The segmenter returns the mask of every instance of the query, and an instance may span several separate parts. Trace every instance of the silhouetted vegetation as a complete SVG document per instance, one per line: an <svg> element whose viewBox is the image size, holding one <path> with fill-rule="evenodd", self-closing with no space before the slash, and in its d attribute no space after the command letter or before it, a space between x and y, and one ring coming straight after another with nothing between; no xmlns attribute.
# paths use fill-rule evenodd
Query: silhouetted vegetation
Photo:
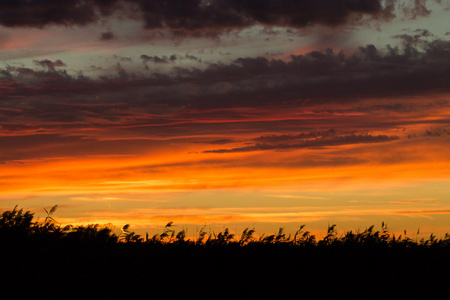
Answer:
<svg viewBox="0 0 450 300"><path fill-rule="evenodd" d="M232 234L228 229L218 233L208 232L203 228L196 238L187 238L185 230L176 232L172 222L168 223L161 234L141 236L130 230L130 225L123 226L118 234L111 226L90 225L82 226L61 225L52 217L57 207L53 206L43 221L35 221L33 213L15 208L0 215L0 245L3 259L2 266L3 274L21 281L29 279L34 282L51 278L51 282L68 283L80 280L86 283L122 285L125 281L134 285L143 284L157 289L175 284L179 287L202 290L202 286L210 284L225 289L228 281L246 285L246 290L254 290L250 285L259 284L262 289L267 283L274 287L291 286L308 289L320 289L326 286L384 283L403 283L424 280L447 280L450 263L450 234L440 239L433 235L427 239L413 240L405 235L394 236L383 222L379 231L372 226L362 231L350 231L339 235L334 224L329 226L325 237L318 239L302 225L293 235L287 235L281 227L277 234L256 236L254 229L246 229L239 235Z"/></svg>

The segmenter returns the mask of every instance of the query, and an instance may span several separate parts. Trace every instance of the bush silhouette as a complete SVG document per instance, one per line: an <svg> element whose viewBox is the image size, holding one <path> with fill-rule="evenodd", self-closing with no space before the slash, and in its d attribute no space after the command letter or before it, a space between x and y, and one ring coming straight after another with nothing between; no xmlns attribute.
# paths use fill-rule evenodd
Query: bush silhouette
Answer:
<svg viewBox="0 0 450 300"><path fill-rule="evenodd" d="M209 234L202 228L197 239L187 239L185 230L175 231L172 222L167 223L162 234L143 237L134 233L128 224L122 227L120 234L116 234L111 225L103 226L96 224L83 226L59 225L52 216L57 207L52 208L43 222L35 221L33 213L15 208L2 213L0 219L0 248L3 259L2 272L8 279L15 278L21 282L33 278L33 283L48 280L62 284L74 283L81 279L85 283L122 286L126 282L133 285L140 284L158 289L170 287L171 278L175 277L181 280L180 286L211 285L217 287L229 281L249 284L248 291L251 284L270 285L279 287L289 285L308 288L311 293L327 286L327 292L332 286L359 285L392 282L405 284L412 281L449 279L448 271L450 266L450 234L440 239L432 234L428 239L414 240L406 236L396 236L390 233L385 222L378 231L373 225L361 232L349 231L339 236L334 224L329 226L325 237L318 239L302 226L292 235L286 235L282 227L277 234L255 236L255 230L247 228L239 235L232 234L227 228L222 232Z"/></svg>

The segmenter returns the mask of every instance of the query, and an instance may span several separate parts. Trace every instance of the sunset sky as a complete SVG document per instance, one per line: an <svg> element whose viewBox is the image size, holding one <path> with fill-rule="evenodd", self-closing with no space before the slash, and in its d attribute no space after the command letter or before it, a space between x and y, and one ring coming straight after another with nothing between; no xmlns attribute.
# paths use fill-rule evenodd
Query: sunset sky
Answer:
<svg viewBox="0 0 450 300"><path fill-rule="evenodd" d="M334 223L339 230L362 230L371 225L379 229L383 220L391 231L443 235L450 230L450 0L182 0L160 1L128 0L7 0L0 3L0 208L4 211L17 206L35 212L36 217L45 218L45 209L58 205L54 218L62 224L111 223L119 227L128 224L138 233L157 233L169 220L192 236L204 225L216 232L226 228L239 232L248 227L259 233L275 233L281 226L289 233L305 223L307 229L319 233Z"/></svg>

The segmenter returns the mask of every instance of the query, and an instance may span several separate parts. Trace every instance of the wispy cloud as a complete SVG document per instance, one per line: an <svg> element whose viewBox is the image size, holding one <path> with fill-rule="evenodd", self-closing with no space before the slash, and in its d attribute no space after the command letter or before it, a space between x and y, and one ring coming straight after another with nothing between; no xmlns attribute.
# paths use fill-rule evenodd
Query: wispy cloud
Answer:
<svg viewBox="0 0 450 300"><path fill-rule="evenodd" d="M277 150L299 149L308 148L330 147L335 146L356 144L365 143L378 143L387 142L400 139L396 136L389 137L384 135L375 136L367 135L352 135L350 136L337 136L330 138L321 138L309 140L305 140L302 142L293 143L263 144L259 143L257 144L243 147L227 149L208 150L202 151L205 153L219 153L242 152L256 151Z"/></svg>
<svg viewBox="0 0 450 300"><path fill-rule="evenodd" d="M314 199L321 200L326 199L328 198L320 197L311 196L297 195L280 194L278 195L264 195L264 197L278 198L287 199Z"/></svg>
<svg viewBox="0 0 450 300"><path fill-rule="evenodd" d="M396 212L399 214L410 215L425 215L444 214L450 214L450 210L444 209L440 210L418 210L404 211L400 211Z"/></svg>

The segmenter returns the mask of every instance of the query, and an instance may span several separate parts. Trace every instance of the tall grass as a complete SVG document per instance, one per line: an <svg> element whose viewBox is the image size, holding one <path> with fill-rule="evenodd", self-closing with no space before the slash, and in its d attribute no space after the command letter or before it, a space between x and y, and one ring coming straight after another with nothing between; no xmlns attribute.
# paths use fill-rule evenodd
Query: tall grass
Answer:
<svg viewBox="0 0 450 300"><path fill-rule="evenodd" d="M328 226L324 238L318 238L302 225L292 234L286 234L281 227L277 233L257 235L254 229L247 228L240 234L233 234L226 228L218 233L202 228L196 238L187 238L185 230L176 231L173 222L168 222L160 234L142 236L133 232L129 223L119 229L95 224L82 226L60 225L54 215L58 207L48 209L45 220L35 220L32 212L16 208L3 212L0 216L0 249L1 265L0 284L15 282L23 286L38 286L37 290L50 285L52 289L56 287L65 287L62 292L73 291L87 286L115 296L118 291L129 293L144 288L150 298L173 299L176 292L181 299L188 295L208 299L219 299L226 294L231 298L240 298L284 299L293 292L300 298L313 299L335 298L339 295L346 299L367 299L379 289L393 284L404 287L413 282L450 280L450 234L440 239L433 235L426 239L412 239L405 235L392 234L384 222L378 230L371 226L362 231L349 231L339 235L336 224ZM240 287L240 292L235 292L234 286ZM356 293L364 289L363 294Z"/></svg>
<svg viewBox="0 0 450 300"><path fill-rule="evenodd" d="M34 221L34 213L16 208L3 212L0 217L0 243L4 244L10 241L29 240L41 240L65 242L120 244L155 244L166 245L170 244L197 245L232 245L244 247L250 245L275 245L321 247L418 247L426 248L433 247L445 247L450 246L450 234L448 233L442 238L437 238L433 233L427 239L413 240L405 234L397 236L389 231L386 223L382 222L380 230L375 230L374 224L363 231L349 231L339 235L335 224L328 226L326 234L323 238L319 239L309 231L305 229L306 225L301 225L293 235L286 235L283 228L279 228L278 233L269 235L263 234L257 237L255 229L246 228L240 235L232 234L227 227L222 231L217 233L213 232L207 233L205 227L200 230L198 238L194 239L187 238L185 229L177 232L173 228L173 222L167 223L162 233L144 237L130 230L131 225L127 224L121 227L119 235L114 231L111 225L102 226L97 224L91 224L83 226L61 225L52 217L58 207L56 206L44 211L48 214L43 222Z"/></svg>

